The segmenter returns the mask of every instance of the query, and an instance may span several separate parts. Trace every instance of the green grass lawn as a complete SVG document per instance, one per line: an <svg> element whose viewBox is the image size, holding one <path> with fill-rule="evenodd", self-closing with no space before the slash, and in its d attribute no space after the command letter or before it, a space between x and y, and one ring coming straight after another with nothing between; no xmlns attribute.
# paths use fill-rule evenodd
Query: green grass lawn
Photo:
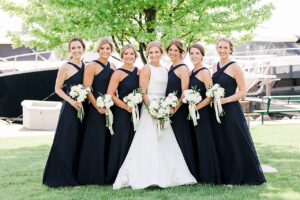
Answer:
<svg viewBox="0 0 300 200"><path fill-rule="evenodd" d="M46 187L41 184L42 174L52 141L52 137L47 136L8 138L0 138L0 199L6 200L13 199L49 199L53 200L76 199L203 199L207 200L234 199L300 199L300 125L265 125L251 128L252 134L261 163L269 165L276 168L279 172L275 173L266 174L267 183L261 186L235 186L232 188L225 186L198 185L176 187L167 189L162 189L154 188L142 190L137 190L125 189L114 191L111 186L99 187L95 186L55 189L51 189Z"/></svg>

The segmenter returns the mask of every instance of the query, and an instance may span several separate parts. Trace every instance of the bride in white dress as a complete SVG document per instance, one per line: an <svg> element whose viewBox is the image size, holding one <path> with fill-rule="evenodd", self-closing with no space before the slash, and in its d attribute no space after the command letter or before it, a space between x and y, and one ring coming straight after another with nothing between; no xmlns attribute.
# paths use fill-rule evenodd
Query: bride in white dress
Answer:
<svg viewBox="0 0 300 200"><path fill-rule="evenodd" d="M123 187L130 187L133 189L142 189L151 186L157 186L163 188L181 185L196 183L196 179L191 174L184 159L183 155L177 142L171 127L170 124L167 125L162 137L158 137L157 131L154 120L149 113L145 106L143 104L139 125L126 158L119 170L117 177L113 185L113 189L119 189ZM165 96L168 77L168 72L166 68L159 65L159 61L162 55L163 50L161 44L157 42L150 42L147 47L147 53L151 62L144 67L140 75L140 84L142 88L146 93L143 97L144 103L148 105L151 100L160 98Z"/></svg>

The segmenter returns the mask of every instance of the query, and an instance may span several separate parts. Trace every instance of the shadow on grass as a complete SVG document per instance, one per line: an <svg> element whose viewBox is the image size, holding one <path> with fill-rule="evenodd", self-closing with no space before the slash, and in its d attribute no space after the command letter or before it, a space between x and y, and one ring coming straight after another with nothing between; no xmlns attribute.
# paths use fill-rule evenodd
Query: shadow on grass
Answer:
<svg viewBox="0 0 300 200"><path fill-rule="evenodd" d="M45 145L36 147L5 150L0 150L0 199L49 199L53 200L70 199L205 199L209 200L222 199L295 199L300 198L300 170L299 168L300 152L295 149L271 145L265 146L257 143L256 147L258 151L261 163L270 165L278 169L278 173L266 174L267 183L261 186L235 186L231 188L224 186L201 185L181 186L167 189L151 188L143 190L132 190L128 188L119 190L112 190L112 186L83 186L72 188L67 188L53 189L45 187L41 183L42 176L45 164L49 151L49 146Z"/></svg>

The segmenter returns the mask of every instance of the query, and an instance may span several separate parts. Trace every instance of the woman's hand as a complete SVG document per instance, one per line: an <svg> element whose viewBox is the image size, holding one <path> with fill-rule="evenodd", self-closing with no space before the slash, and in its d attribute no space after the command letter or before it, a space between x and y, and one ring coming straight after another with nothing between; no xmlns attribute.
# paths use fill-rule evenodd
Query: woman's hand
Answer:
<svg viewBox="0 0 300 200"><path fill-rule="evenodd" d="M127 105L126 111L130 113L132 113L132 108L128 106Z"/></svg>
<svg viewBox="0 0 300 200"><path fill-rule="evenodd" d="M69 99L69 104L73 107L78 111L83 108L82 103L80 102L74 101L76 100L71 99L70 101Z"/></svg>
<svg viewBox="0 0 300 200"><path fill-rule="evenodd" d="M99 107L96 108L99 113L101 114L105 114L109 111L107 109L103 108L97 108Z"/></svg>

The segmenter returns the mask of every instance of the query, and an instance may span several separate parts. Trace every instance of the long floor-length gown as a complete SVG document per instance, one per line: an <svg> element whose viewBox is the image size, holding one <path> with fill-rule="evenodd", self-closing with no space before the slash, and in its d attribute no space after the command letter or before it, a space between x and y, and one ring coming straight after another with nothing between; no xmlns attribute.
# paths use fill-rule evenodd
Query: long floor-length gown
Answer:
<svg viewBox="0 0 300 200"><path fill-rule="evenodd" d="M178 143L191 173L196 177L197 177L197 172L196 168L197 168L195 160L195 156L193 147L194 145L193 141L194 137L191 130L189 125L189 121L187 120L188 116L188 109L187 105L184 104L183 103L174 115L170 117L171 121L171 125ZM181 79L173 72L179 67L184 66L188 67L184 64L179 64L175 66L171 66L171 67L168 73L168 82L166 91L166 95L170 94L168 93L176 92L176 97L180 98L182 94Z"/></svg>
<svg viewBox="0 0 300 200"><path fill-rule="evenodd" d="M90 104L88 112L84 129L82 146L81 150L78 170L77 177L79 184L84 185L90 184L97 185L102 185L106 184L106 169L108 153L109 144L109 140L110 134L106 126L104 114L100 114L92 104ZM103 69L99 74L95 75L92 85L93 94L96 99L100 94L105 94L107 90L111 75L112 75L113 71L110 67L110 62L106 65L95 59L95 62L100 65Z"/></svg>
<svg viewBox="0 0 300 200"><path fill-rule="evenodd" d="M52 187L75 186L78 184L76 178L77 169L82 136L82 131L83 125L77 117L77 110L68 103L64 101L61 109L59 118L53 142L46 165L44 172L43 179L43 184ZM65 81L67 92L69 94L71 86L75 85L82 84L83 80L84 68L83 62L81 68L73 63L67 62L74 67L79 71Z"/></svg>
<svg viewBox="0 0 300 200"><path fill-rule="evenodd" d="M191 128L194 132L195 136L195 152L197 163L198 168L197 169L197 177L199 183L205 183L216 184L220 183L220 172L217 155L215 147L214 138L212 128L212 109L210 105L208 105L198 110L200 117L197 121L197 125L195 126L191 122ZM195 76L202 70L209 70L204 67L199 69L192 72L190 79L190 88L196 88L199 92L203 101L206 97L206 88L204 83Z"/></svg>
<svg viewBox="0 0 300 200"><path fill-rule="evenodd" d="M132 121L132 114L125 110L116 106L114 112L114 120L113 124L114 134L111 138L111 142L110 146L108 164L108 170L107 179L108 183L113 183L115 180L118 172L120 168L124 161L129 149L134 136L134 129ZM134 90L139 88L139 77L137 73L139 68L134 68L133 72L122 68L117 69L122 71L128 74L119 84L117 89L118 93L118 98L121 100L129 94Z"/></svg>
<svg viewBox="0 0 300 200"><path fill-rule="evenodd" d="M142 106L141 117L138 128L136 132L130 148L125 160L119 171L115 182L113 185L114 190L124 187L130 187L134 189L142 189L151 186L158 186L163 188L186 184L191 184L197 182L190 172L186 164L183 156L175 137L170 124L167 125L162 137L158 138L157 131L154 120L150 115L145 106ZM167 83L167 70L163 66L155 67L150 64L151 75L147 91L149 100L157 99L165 96L165 92Z"/></svg>
<svg viewBox="0 0 300 200"><path fill-rule="evenodd" d="M216 121L215 113L213 111L214 134L216 147L219 160L221 179L221 183L226 184L245 184L256 185L264 183L266 181L259 162L254 146L241 106L239 101L227 103L222 105L225 112L224 117L221 117L221 124ZM231 62L220 68L219 63L217 65L217 71L213 75L213 82L218 84L225 89L225 97L235 94L237 87L237 83L235 79L223 71L225 71L233 62Z"/></svg>

